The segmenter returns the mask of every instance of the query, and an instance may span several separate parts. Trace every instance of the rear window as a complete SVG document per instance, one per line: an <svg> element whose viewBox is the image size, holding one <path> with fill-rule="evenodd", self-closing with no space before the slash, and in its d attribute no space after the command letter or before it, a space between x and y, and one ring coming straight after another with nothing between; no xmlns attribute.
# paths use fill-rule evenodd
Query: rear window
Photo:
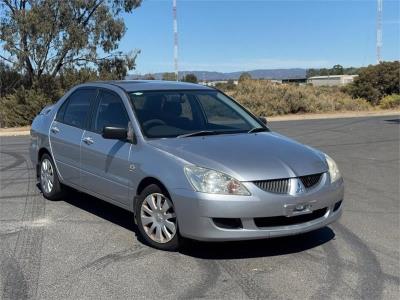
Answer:
<svg viewBox="0 0 400 300"><path fill-rule="evenodd" d="M93 100L96 95L96 90L88 89L84 89L82 90L78 90L71 95L67 101L66 107L64 109L64 104L60 109L60 113L63 113L62 121L59 121L63 123L72 126L84 129L86 126L86 121L89 114L91 101ZM62 111L65 109L65 112Z"/></svg>

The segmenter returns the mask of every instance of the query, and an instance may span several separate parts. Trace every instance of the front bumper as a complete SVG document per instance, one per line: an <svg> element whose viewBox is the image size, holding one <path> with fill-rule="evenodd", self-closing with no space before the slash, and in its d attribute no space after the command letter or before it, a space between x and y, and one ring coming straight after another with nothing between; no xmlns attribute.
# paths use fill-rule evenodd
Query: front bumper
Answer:
<svg viewBox="0 0 400 300"><path fill-rule="evenodd" d="M273 194L263 191L250 182L244 183L250 192L252 196L239 196L207 194L184 189L177 189L170 191L177 215L179 229L182 236L198 240L209 241L222 241L259 239L299 234L323 227L337 220L342 215L342 205L335 208L335 204L343 200L344 192L344 187L342 179L331 185L326 174L319 185L311 191L297 196ZM255 218L278 217L286 217L294 212L288 212L288 207L294 207L298 205L307 205L311 211L326 209L325 213L317 218L291 225L270 225L263 227L256 225ZM214 221L215 218L225 218L240 219L241 227L232 229L219 227Z"/></svg>

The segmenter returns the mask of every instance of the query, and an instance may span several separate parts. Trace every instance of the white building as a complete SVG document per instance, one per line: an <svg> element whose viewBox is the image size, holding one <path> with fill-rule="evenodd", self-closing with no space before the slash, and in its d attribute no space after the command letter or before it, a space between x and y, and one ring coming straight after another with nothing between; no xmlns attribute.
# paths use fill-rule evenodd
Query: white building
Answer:
<svg viewBox="0 0 400 300"><path fill-rule="evenodd" d="M214 87L218 84L224 84L228 83L228 80L218 80L214 81L202 81L198 83L204 85ZM239 81L235 80L234 79L233 84L237 85Z"/></svg>
<svg viewBox="0 0 400 300"><path fill-rule="evenodd" d="M348 84L354 81L354 78L358 76L359 75L331 75L327 76L316 76L308 78L307 83L311 84L315 86L343 86Z"/></svg>

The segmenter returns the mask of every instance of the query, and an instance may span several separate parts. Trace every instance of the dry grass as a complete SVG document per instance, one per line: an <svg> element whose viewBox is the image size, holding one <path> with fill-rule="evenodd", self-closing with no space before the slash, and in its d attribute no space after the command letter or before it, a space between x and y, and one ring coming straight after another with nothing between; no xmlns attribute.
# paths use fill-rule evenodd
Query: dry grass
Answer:
<svg viewBox="0 0 400 300"><path fill-rule="evenodd" d="M0 128L5 127L10 127L25 126L30 125L33 119L40 111L46 105L51 103L51 99L47 98L45 94L39 91L31 89L27 90L20 88L13 94L6 95L5 97L0 97Z"/></svg>
<svg viewBox="0 0 400 300"><path fill-rule="evenodd" d="M385 109L393 109L400 108L400 94L393 94L382 98L382 100L380 102L380 108Z"/></svg>
<svg viewBox="0 0 400 300"><path fill-rule="evenodd" d="M308 86L280 85L274 84L267 81L257 80L246 80L231 90L227 90L226 93L251 110L255 115L266 116L302 113L313 113L324 112L369 110L373 108L365 99L353 99L336 87L318 87Z"/></svg>

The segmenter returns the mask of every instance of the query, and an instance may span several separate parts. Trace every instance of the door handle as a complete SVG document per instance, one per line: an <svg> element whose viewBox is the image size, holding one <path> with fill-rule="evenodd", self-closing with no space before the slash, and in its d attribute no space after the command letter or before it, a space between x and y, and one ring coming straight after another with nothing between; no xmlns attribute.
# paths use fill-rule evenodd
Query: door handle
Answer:
<svg viewBox="0 0 400 300"><path fill-rule="evenodd" d="M59 131L60 131L58 127L55 126L51 128L51 132L53 132L55 134L59 133Z"/></svg>
<svg viewBox="0 0 400 300"><path fill-rule="evenodd" d="M87 137L81 140L88 145L90 145L94 143L93 139L91 137Z"/></svg>

